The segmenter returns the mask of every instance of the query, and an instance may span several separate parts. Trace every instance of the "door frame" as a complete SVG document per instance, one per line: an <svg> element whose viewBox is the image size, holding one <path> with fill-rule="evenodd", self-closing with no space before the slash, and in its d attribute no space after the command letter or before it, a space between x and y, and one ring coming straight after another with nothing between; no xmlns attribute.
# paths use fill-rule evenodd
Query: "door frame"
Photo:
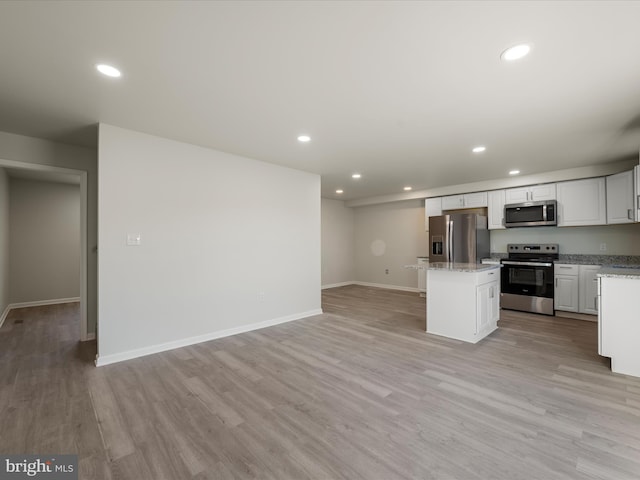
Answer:
<svg viewBox="0 0 640 480"><path fill-rule="evenodd" d="M97 325L96 328L96 334L88 334L88 310L87 293L88 271L88 202L87 181L88 173L87 171L68 168L0 159L0 168L4 167L17 169L34 170L42 172L59 173L78 175L80 180L80 261L80 340L85 341L94 339L97 335Z"/></svg>

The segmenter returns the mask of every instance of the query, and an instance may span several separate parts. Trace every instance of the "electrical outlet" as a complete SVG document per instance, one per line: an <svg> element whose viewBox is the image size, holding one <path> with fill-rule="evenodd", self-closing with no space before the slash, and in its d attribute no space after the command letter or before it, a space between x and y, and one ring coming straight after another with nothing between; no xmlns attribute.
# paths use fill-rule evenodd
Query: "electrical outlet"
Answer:
<svg viewBox="0 0 640 480"><path fill-rule="evenodd" d="M258 292L257 295L257 300L260 302L264 302L265 298L266 297L265 292Z"/></svg>
<svg viewBox="0 0 640 480"><path fill-rule="evenodd" d="M607 251L607 244L605 243L601 243L599 248L601 252L602 251Z"/></svg>
<svg viewBox="0 0 640 480"><path fill-rule="evenodd" d="M389 269L385 269L385 274L389 274Z"/></svg>

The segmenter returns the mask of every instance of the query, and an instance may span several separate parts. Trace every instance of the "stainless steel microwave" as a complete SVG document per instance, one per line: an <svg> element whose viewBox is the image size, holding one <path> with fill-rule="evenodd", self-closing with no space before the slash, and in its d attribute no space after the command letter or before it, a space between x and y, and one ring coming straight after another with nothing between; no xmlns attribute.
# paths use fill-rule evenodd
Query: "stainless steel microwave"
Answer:
<svg viewBox="0 0 640 480"><path fill-rule="evenodd" d="M505 205L505 227L553 226L557 225L557 204L556 200L548 200L544 201L539 201Z"/></svg>

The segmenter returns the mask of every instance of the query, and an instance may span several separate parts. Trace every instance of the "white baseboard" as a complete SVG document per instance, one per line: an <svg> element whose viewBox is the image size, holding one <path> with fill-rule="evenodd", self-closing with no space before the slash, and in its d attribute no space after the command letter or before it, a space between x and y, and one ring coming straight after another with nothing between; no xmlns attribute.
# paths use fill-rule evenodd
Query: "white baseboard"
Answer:
<svg viewBox="0 0 640 480"><path fill-rule="evenodd" d="M309 317L316 315L322 314L322 309L316 309L287 316L232 328L169 342L150 346L124 352L107 355L98 355L95 362L98 367L157 353L225 337L256 330Z"/></svg>
<svg viewBox="0 0 640 480"><path fill-rule="evenodd" d="M15 303L10 304L8 308L12 309L29 307L59 304L79 302L81 297L72 297L70 298L53 299L36 301Z"/></svg>
<svg viewBox="0 0 640 480"><path fill-rule="evenodd" d="M357 281L352 283L357 285L371 287L387 289L412 292L418 293L419 289L416 287L409 287L393 285L364 282Z"/></svg>
<svg viewBox="0 0 640 480"><path fill-rule="evenodd" d="M3 324L11 309L11 305L7 305L7 306L4 311L0 317L0 328L1 328Z"/></svg>
<svg viewBox="0 0 640 480"><path fill-rule="evenodd" d="M322 285L321 289L323 290L326 289L352 285L357 283L354 281L347 281L345 282L341 282L332 284Z"/></svg>

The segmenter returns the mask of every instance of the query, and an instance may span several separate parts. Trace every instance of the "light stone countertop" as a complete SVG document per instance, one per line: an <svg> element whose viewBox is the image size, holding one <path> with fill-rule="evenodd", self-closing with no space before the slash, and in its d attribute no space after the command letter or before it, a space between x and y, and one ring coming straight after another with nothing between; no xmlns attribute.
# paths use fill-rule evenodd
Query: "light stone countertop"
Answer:
<svg viewBox="0 0 640 480"><path fill-rule="evenodd" d="M428 270L453 271L471 273L480 272L495 269L501 268L501 265L484 264L472 263L458 263L438 262L430 263L424 267Z"/></svg>
<svg viewBox="0 0 640 480"><path fill-rule="evenodd" d="M636 268L614 267L604 267L598 272L597 276L600 277L627 278L640 280L640 267Z"/></svg>

